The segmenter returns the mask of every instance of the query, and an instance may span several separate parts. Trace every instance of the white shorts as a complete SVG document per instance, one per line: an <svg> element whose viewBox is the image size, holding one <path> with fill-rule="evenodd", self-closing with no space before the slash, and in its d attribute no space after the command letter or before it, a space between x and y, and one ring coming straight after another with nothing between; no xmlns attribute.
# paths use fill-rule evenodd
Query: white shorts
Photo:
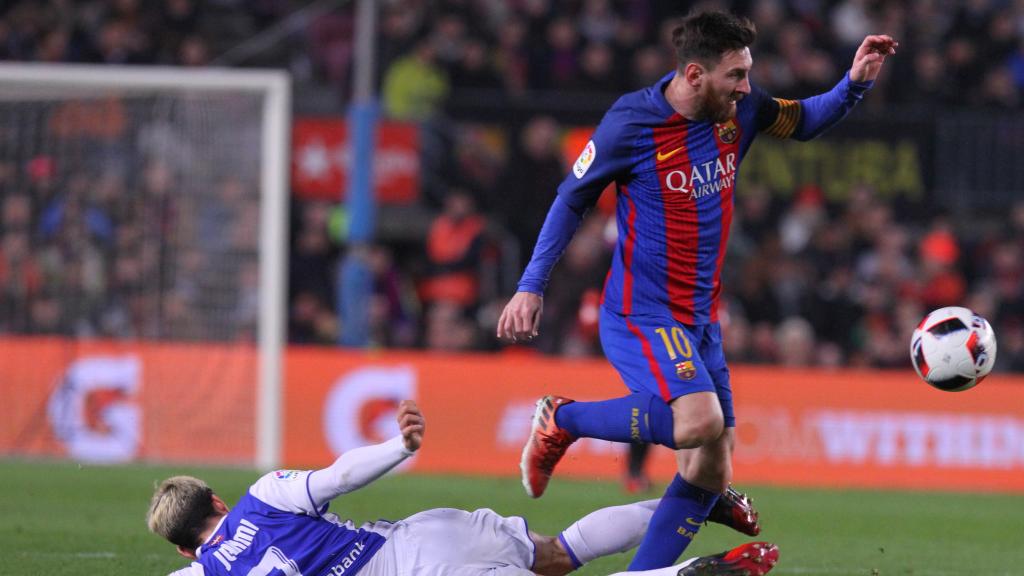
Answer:
<svg viewBox="0 0 1024 576"><path fill-rule="evenodd" d="M489 509L480 509L471 513L459 509L442 508L425 511L395 523L379 522L364 524L362 528L387 536L387 541L359 572L359 576L533 576L532 568L535 557L535 545L529 536L526 520L521 517L503 517Z"/></svg>

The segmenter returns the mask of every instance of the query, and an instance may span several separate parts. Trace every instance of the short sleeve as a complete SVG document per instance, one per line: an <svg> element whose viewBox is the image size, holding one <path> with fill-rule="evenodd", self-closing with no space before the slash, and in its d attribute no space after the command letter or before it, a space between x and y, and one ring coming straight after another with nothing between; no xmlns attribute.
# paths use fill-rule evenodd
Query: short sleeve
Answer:
<svg viewBox="0 0 1024 576"><path fill-rule="evenodd" d="M634 139L630 137L629 112L619 101L605 116L573 165L572 169L558 188L558 193L570 207L579 212L593 205L606 187L621 176L628 174L632 163L632 148Z"/></svg>
<svg viewBox="0 0 1024 576"><path fill-rule="evenodd" d="M308 479L311 471L305 470L277 470L266 474L250 487L249 494L266 504L281 511L318 516L324 511L317 509L310 495L308 487Z"/></svg>

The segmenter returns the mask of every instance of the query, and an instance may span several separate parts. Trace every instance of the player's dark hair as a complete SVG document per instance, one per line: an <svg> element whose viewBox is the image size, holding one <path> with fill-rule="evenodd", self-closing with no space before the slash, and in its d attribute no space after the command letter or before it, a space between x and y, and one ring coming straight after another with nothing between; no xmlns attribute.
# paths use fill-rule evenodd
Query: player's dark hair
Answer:
<svg viewBox="0 0 1024 576"><path fill-rule="evenodd" d="M756 27L749 19L720 11L706 11L687 16L672 30L672 39L679 67L685 66L689 62L695 61L710 69L715 67L726 52L742 49L751 45L756 40Z"/></svg>

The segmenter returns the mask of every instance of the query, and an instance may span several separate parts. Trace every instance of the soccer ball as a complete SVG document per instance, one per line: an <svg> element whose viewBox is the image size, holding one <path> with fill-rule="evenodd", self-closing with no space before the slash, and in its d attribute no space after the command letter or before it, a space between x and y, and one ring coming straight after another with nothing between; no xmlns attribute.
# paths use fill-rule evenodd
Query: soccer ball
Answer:
<svg viewBox="0 0 1024 576"><path fill-rule="evenodd" d="M995 335L989 323L983 318L967 308L959 307L945 307L934 311L927 315L913 332L910 347L912 363L919 376L932 386L944 391L962 391L972 388L991 372L995 360L997 348Z"/></svg>

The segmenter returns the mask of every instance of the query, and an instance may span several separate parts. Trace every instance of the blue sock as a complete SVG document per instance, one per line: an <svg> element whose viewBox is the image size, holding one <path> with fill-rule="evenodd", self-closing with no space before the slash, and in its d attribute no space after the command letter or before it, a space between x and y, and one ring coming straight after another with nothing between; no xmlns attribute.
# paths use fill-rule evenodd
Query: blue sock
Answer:
<svg viewBox="0 0 1024 576"><path fill-rule="evenodd" d="M556 424L577 438L584 437L625 443L632 442L655 443L675 449L673 434L673 416L671 408L660 398L648 393L642 392L615 399L595 402L574 402L560 407L556 413Z"/></svg>
<svg viewBox="0 0 1024 576"><path fill-rule="evenodd" d="M652 517L645 535L629 567L631 571L647 570L667 567L674 564L690 543L709 514L719 495L688 483L677 473L666 490Z"/></svg>

